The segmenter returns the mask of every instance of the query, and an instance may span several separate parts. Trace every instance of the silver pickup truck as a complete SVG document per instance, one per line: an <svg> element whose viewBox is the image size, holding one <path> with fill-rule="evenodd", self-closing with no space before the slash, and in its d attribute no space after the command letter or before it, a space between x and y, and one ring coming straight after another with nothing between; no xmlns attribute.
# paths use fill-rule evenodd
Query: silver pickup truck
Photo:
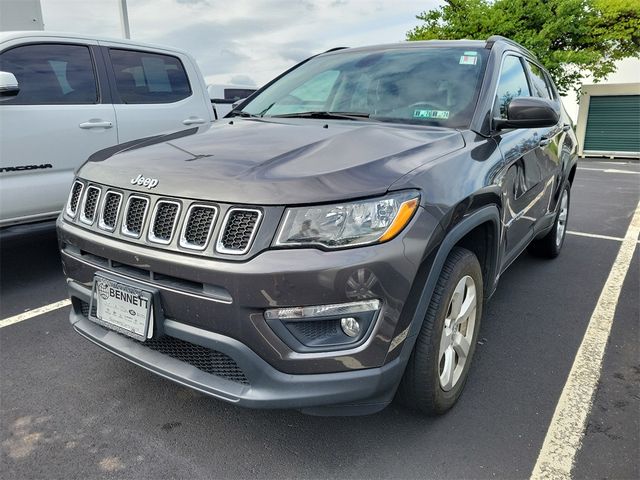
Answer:
<svg viewBox="0 0 640 480"><path fill-rule="evenodd" d="M176 49L128 41L73 34L42 32L7 32L0 35L0 228L55 219L62 209L76 169L94 152L132 140L208 124L214 120L214 113L203 76L194 59L187 53Z"/></svg>

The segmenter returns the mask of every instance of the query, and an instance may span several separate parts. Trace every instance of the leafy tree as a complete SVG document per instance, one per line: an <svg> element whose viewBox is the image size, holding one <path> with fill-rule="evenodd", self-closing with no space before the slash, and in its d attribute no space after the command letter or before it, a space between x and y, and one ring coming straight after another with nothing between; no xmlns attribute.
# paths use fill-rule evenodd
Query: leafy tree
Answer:
<svg viewBox="0 0 640 480"><path fill-rule="evenodd" d="M407 40L452 39L485 39L495 34L504 36L516 41L532 51L545 66L553 77L561 93L565 93L571 88L578 90L585 77L591 76L595 83L615 71L615 61L629 57L640 57L640 0L494 0L447 0L445 5L422 13L416 17L423 22L407 33Z"/></svg>

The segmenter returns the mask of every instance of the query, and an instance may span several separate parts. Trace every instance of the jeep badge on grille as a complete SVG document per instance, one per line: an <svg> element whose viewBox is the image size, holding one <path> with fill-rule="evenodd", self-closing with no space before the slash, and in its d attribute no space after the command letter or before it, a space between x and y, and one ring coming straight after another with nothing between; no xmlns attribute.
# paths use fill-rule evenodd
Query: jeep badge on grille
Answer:
<svg viewBox="0 0 640 480"><path fill-rule="evenodd" d="M154 178L144 177L141 173L135 178L131 179L131 184L145 187L151 189L157 186L160 180Z"/></svg>

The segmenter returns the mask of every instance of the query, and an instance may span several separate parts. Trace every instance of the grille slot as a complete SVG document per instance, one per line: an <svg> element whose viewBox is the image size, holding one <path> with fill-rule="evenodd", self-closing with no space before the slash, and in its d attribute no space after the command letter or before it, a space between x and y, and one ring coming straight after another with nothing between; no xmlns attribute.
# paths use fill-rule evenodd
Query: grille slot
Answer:
<svg viewBox="0 0 640 480"><path fill-rule="evenodd" d="M82 192L84 188L84 183L77 181L75 181L72 187L67 205L66 213L71 217L75 217Z"/></svg>
<svg viewBox="0 0 640 480"><path fill-rule="evenodd" d="M198 205L192 205L188 210L180 241L180 246L191 249L197 250L201 250L205 249L213 230L217 213L217 208L212 206Z"/></svg>
<svg viewBox="0 0 640 480"><path fill-rule="evenodd" d="M249 385L250 383L243 371L232 358L221 352L188 342L174 337L166 336L161 337L148 340L142 342L132 339L140 345L178 360L187 363L204 372L233 382L245 385ZM88 317L90 308L89 303L80 300L80 309L83 316ZM91 314L95 315L95 306Z"/></svg>
<svg viewBox="0 0 640 480"><path fill-rule="evenodd" d="M254 209L232 208L228 212L223 223L220 236L217 243L217 251L221 253L240 255L245 253L249 250L262 216L262 211Z"/></svg>
<svg viewBox="0 0 640 480"><path fill-rule="evenodd" d="M145 220L149 202L147 198L136 196L130 196L128 200L124 219L122 227L122 233L125 235L138 238L141 234L144 224L144 220Z"/></svg>
<svg viewBox="0 0 640 480"><path fill-rule="evenodd" d="M101 189L93 185L92 185L87 188L82 207L80 216L80 220L85 223L90 225L94 222L101 190Z"/></svg>
<svg viewBox="0 0 640 480"><path fill-rule="evenodd" d="M172 201L161 200L157 202L154 211L151 222L151 227L149 231L149 240L158 243L169 244L172 238L175 227L177 221L180 208L180 204Z"/></svg>
<svg viewBox="0 0 640 480"><path fill-rule="evenodd" d="M114 231L116 226L118 216L122 200L122 194L116 192L108 191L105 196L101 213L98 225L101 229L109 231Z"/></svg>

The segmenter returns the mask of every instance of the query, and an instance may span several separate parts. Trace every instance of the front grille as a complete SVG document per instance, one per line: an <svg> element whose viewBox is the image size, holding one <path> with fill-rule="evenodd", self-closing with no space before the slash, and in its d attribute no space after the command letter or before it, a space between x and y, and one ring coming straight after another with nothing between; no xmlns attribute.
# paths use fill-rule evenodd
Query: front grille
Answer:
<svg viewBox="0 0 640 480"><path fill-rule="evenodd" d="M76 214L77 210L80 199L84 186L81 182L77 181L74 183L70 193L70 195L67 207L67 214L73 218Z"/></svg>
<svg viewBox="0 0 640 480"><path fill-rule="evenodd" d="M159 201L156 205L152 221L152 226L149 233L149 239L155 242L168 244L171 240L179 212L180 206L177 202L167 201Z"/></svg>
<svg viewBox="0 0 640 480"><path fill-rule="evenodd" d="M243 261L249 252L254 250L263 224L263 218L268 218L269 212L280 215L279 207L254 207L195 200L120 189L115 186L101 185L79 179L74 181L65 209L65 217L67 221L105 236L132 243L201 256L230 259L234 256ZM267 246L268 231L260 242L261 249Z"/></svg>
<svg viewBox="0 0 640 480"><path fill-rule="evenodd" d="M115 229L118 215L122 199L122 194L110 191L105 196L103 208L99 225L101 229L112 231Z"/></svg>
<svg viewBox="0 0 640 480"><path fill-rule="evenodd" d="M244 373L232 358L221 352L175 338L176 337L164 336L155 339L147 340L143 342L135 340L138 344L191 365L196 368L206 373L220 377L224 379L245 385L249 385L249 382ZM89 311L89 303L80 300L81 311L83 316L88 317ZM95 306L92 314L95 316Z"/></svg>
<svg viewBox="0 0 640 480"><path fill-rule="evenodd" d="M94 222L96 212L101 189L92 185L88 187L84 200L83 206L80 218L84 223L91 224Z"/></svg>
<svg viewBox="0 0 640 480"><path fill-rule="evenodd" d="M148 205L148 199L143 197L131 196L128 202L122 229L123 233L128 236L139 237L142 231Z"/></svg>
<svg viewBox="0 0 640 480"><path fill-rule="evenodd" d="M205 248L207 244L212 231L217 213L216 207L198 205L190 207L180 243L181 247L196 249L200 250Z"/></svg>
<svg viewBox="0 0 640 480"><path fill-rule="evenodd" d="M232 208L228 213L223 228L223 232L218 242L217 248L219 252L233 254L244 254L249 250L251 242L257 229L262 214L259 210L247 209L240 209Z"/></svg>

